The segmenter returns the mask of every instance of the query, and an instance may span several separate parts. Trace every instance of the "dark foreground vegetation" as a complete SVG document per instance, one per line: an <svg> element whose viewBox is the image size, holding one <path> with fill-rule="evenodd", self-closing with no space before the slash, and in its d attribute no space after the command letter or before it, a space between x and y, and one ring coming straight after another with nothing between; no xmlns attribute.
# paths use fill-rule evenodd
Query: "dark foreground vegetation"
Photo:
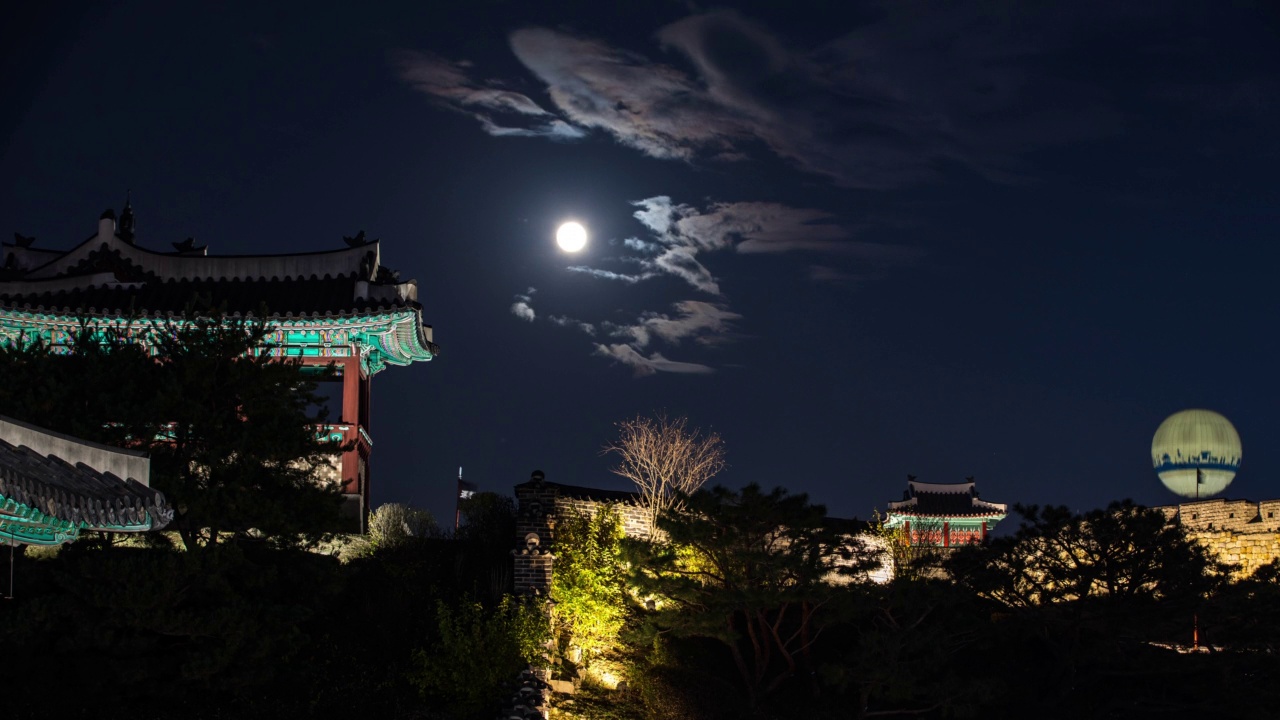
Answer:
<svg viewBox="0 0 1280 720"><path fill-rule="evenodd" d="M556 604L558 644L548 653L541 605L509 598L510 501L489 494L458 537L405 538L341 559L244 539L203 551L112 545L104 538L83 540L56 553L18 559L16 599L4 602L0 625L7 718L255 718L365 716L392 718L493 718L510 682L531 656L546 655L562 677L580 676L580 693L558 701L560 717L617 718L1096 717L1270 717L1279 697L1275 648L1280 647L1280 584L1276 566L1231 584L1195 553L1156 559L1179 566L1083 562L1052 575L1055 587L1157 574L1144 590L1126 593L1041 596L1011 603L1005 593L1023 584L1014 553L1030 539L1063 531L1042 515L1019 536L947 559L956 580L909 573L887 584L808 584L792 557L764 566L744 546L699 569L718 578L711 585L663 574L672 560L651 557L647 582L612 561L629 553L619 541L583 545L600 563L580 557L576 585L559 591L577 599L575 612ZM568 651L572 621L604 617L603 632L585 654ZM1195 617L1204 642L1224 649L1183 654L1155 643L1190 645ZM747 531L699 560L760 536ZM591 604L599 593L613 594L616 613ZM602 688L601 668L624 681L614 691ZM1151 540L1139 533L1116 542Z"/></svg>
<svg viewBox="0 0 1280 720"><path fill-rule="evenodd" d="M16 599L5 602L0 620L6 718L281 718L304 717L491 717L504 685L525 666L524 656L545 636L539 611L506 600L491 586L495 555L500 563L511 542L504 536L499 549L485 537L423 539L348 560L302 551L233 542L199 554L171 548L119 547L86 540L68 546L49 559L22 558L17 567Z"/></svg>
<svg viewBox="0 0 1280 720"><path fill-rule="evenodd" d="M1249 578L1230 581L1229 571L1160 514L1124 503L1077 516L1061 508L1019 508L1025 519L1017 534L950 554L898 548L899 575L892 582L832 585L812 550L833 541L820 524L821 510L779 490L768 495L751 486L736 494L719 488L693 496L686 511L666 514L661 522L673 544L663 549L640 543L631 548L631 584L659 600L654 610L638 610L629 617L618 650L630 681L624 692L574 700L588 718L736 718L981 717L1022 718L1269 717L1279 701L1280 583L1275 562ZM1197 625L1200 643L1214 646L1211 652L1188 652ZM775 542L781 526L787 540Z"/></svg>
<svg viewBox="0 0 1280 720"><path fill-rule="evenodd" d="M615 513L557 518L555 581L547 597L517 600L511 595L515 510L510 499L483 493L465 502L460 530L441 534L422 513L379 514L372 535L338 556L324 549L337 498L315 484L314 470L335 447L315 435L314 388L296 365L264 362L245 351L261 341L262 327L235 325L172 331L165 355L151 359L127 340L86 334L72 354L54 356L41 347L0 349L0 412L81 437L150 450L154 482L179 510L173 534L132 539L90 536L54 552L17 553L15 598L0 603L0 683L4 718L290 718L294 717L495 718L516 674L532 661L577 684L578 694L559 698L552 716L612 719L851 718L1267 718L1280 706L1280 566L1239 579L1158 513L1121 503L1079 516L1060 508L1020 508L1025 521L1016 534L946 556L893 544L898 572L892 583L875 584L860 573L877 560L824 519L824 509L783 490L713 488L682 499L659 516L667 542L624 540ZM1195 628L1209 652L1188 652Z"/></svg>

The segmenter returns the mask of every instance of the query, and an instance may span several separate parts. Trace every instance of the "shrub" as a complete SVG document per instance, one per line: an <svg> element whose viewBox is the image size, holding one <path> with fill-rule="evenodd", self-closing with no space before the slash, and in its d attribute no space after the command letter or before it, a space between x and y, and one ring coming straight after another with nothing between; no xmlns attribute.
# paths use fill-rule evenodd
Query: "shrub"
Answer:
<svg viewBox="0 0 1280 720"><path fill-rule="evenodd" d="M437 603L437 633L430 647L415 652L416 672L412 680L424 696L441 702L453 713L467 718L494 709L503 697L503 690L529 663L541 663L549 633L546 616L542 608L535 604L523 603L508 595L494 608L488 611L479 603L466 601L453 606L441 601Z"/></svg>
<svg viewBox="0 0 1280 720"><path fill-rule="evenodd" d="M376 550L393 547L412 539L431 538L439 533L439 527L429 511L417 509L398 503L388 503L380 506L370 515L368 532L370 545Z"/></svg>
<svg viewBox="0 0 1280 720"><path fill-rule="evenodd" d="M614 509L606 506L591 514L572 514L560 520L555 528L556 559L550 595L554 605L554 615L564 635L561 645L580 649L582 664L589 665L592 659L616 647L619 632L624 620L625 595L621 542L623 535L621 520Z"/></svg>

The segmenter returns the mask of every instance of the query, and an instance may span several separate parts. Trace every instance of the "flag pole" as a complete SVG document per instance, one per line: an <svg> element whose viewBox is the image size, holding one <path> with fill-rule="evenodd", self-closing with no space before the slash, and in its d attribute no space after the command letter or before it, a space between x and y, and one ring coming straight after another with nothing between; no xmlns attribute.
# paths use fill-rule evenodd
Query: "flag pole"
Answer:
<svg viewBox="0 0 1280 720"><path fill-rule="evenodd" d="M455 535L460 525L460 501L462 493L462 466L459 466L457 480L457 484L455 494Z"/></svg>

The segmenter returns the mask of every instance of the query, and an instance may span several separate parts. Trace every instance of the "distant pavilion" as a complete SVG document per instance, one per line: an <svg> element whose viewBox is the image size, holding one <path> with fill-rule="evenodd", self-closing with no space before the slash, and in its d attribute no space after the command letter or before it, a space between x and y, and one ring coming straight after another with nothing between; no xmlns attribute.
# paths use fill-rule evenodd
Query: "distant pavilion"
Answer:
<svg viewBox="0 0 1280 720"><path fill-rule="evenodd" d="M941 484L920 482L908 475L908 487L902 501L890 502L885 527L891 529L901 529L907 543L913 545L951 547L982 542L996 525L1007 516L1007 505L980 500L973 477L962 483Z"/></svg>
<svg viewBox="0 0 1280 720"><path fill-rule="evenodd" d="M329 476L342 484L345 516L359 519L361 530L368 510L372 440L369 430L371 377L389 366L432 360L438 352L430 326L424 324L415 280L403 281L382 263L378 240L366 241L363 231L336 250L280 255L211 255L191 239L173 244L173 251L157 251L136 244L134 210L127 203L118 221L112 209L101 214L96 233L67 251L35 247L34 239L15 234L14 242L0 244L0 343L39 337L56 349L71 345L82 318L114 326L140 339L160 323L184 323L184 309L197 297L212 307L223 307L230 318L254 317L265 305L269 335L262 351L277 357L298 359L306 366L336 365L338 382L321 384L320 393L326 396L331 414L325 433L332 439L350 442L353 448L336 458Z"/></svg>

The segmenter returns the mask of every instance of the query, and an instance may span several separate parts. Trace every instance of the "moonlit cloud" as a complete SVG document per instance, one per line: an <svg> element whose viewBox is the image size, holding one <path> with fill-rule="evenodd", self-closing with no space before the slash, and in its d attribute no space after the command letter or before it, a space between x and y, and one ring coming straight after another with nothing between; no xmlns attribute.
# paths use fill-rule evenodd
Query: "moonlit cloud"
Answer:
<svg viewBox="0 0 1280 720"><path fill-rule="evenodd" d="M697 260L697 248L685 245L675 245L667 248L646 265L664 273L678 277L700 291L713 295L721 295L719 284L708 269Z"/></svg>
<svg viewBox="0 0 1280 720"><path fill-rule="evenodd" d="M643 328L643 343L637 336L637 345L646 345L650 336L658 337L669 343L675 344L687 338L694 338L697 342L708 345L718 343L731 328L731 322L742 319L740 314L729 311L724 305L689 300L675 303L676 315L672 316L651 312L646 314L636 327Z"/></svg>
<svg viewBox="0 0 1280 720"><path fill-rule="evenodd" d="M572 140L581 138L586 135L580 130L560 120L553 120L547 123L527 128L500 126L489 118L476 114L477 118L480 122L482 128L487 134L498 137L510 136L527 137L546 137L555 139Z"/></svg>
<svg viewBox="0 0 1280 720"><path fill-rule="evenodd" d="M510 310L517 318L531 322L535 321L536 314L532 307L526 302L516 302L511 305Z"/></svg>
<svg viewBox="0 0 1280 720"><path fill-rule="evenodd" d="M400 51L392 54L392 60L400 72L401 79L422 92L464 107L475 107L534 116L550 116L549 112L525 95L515 92L487 87L472 81L469 76L470 63L449 61L429 53L410 51Z"/></svg>
<svg viewBox="0 0 1280 720"><path fill-rule="evenodd" d="M595 326L589 323L566 316L550 316L546 319L554 324L563 327L575 328L590 336L595 336L597 331Z"/></svg>
<svg viewBox="0 0 1280 720"><path fill-rule="evenodd" d="M886 189L937 181L945 167L960 167L996 182L1024 182L1020 159L1035 148L1116 134L1123 127L1119 113L1103 104L1089 88L1049 77L1030 84L1030 68L1072 48L1076 31L1098 11L1043 13L1012 2L1002 6L996 23L991 13L970 5L937 6L904 0L882 4L874 19L822 45L799 47L733 10L696 13L656 30L656 50L665 51L672 62L661 62L600 40L542 27L519 28L508 37L511 51L539 83L548 103L544 105L495 81L473 81L468 65L408 51L397 56L402 78L418 89L477 117L490 134L575 138L593 130L653 158L728 163L748 161L762 149L800 169L847 187ZM502 112L521 122L493 123L479 111Z"/></svg>
<svg viewBox="0 0 1280 720"><path fill-rule="evenodd" d="M514 295L516 302L509 307L512 314L521 319L532 323L536 318L536 314L531 305L532 299L532 295L537 292L535 287L529 287L526 293Z"/></svg>
<svg viewBox="0 0 1280 720"><path fill-rule="evenodd" d="M479 122L485 132L494 136L548 137L553 139L570 140L585 137L585 132L556 117L526 95L498 87L491 81L483 84L470 79L470 63L449 61L432 54L405 50L392 53L392 60L402 80L417 90L433 97L444 106L472 117ZM524 126L512 126L500 124L491 117L494 113L526 118Z"/></svg>
<svg viewBox="0 0 1280 720"><path fill-rule="evenodd" d="M736 121L725 109L707 100L696 79L670 66L653 62L640 55L610 47L605 43L544 28L520 28L509 36L512 52L546 87L547 94L563 118L577 126L604 131L623 144L656 158L689 160L706 149L728 151L734 147L726 132L747 138L746 128L729 131Z"/></svg>
<svg viewBox="0 0 1280 720"><path fill-rule="evenodd" d="M657 243L649 242L633 237L629 237L623 240L623 243L626 248L639 252L650 253L658 251L660 247Z"/></svg>
<svg viewBox="0 0 1280 720"><path fill-rule="evenodd" d="M697 290L711 296L722 296L719 281L701 259L703 255L724 251L752 254L772 254L799 252L830 254L880 267L909 263L920 257L921 251L909 247L861 241L850 238L856 231L830 213L816 209L798 208L772 202L712 202L701 208L692 205L675 203L667 196L655 196L634 202L634 218L651 233L652 239L629 238L623 241L624 247L638 254L617 259L642 267L641 273L625 273L605 268L572 265L569 270L607 279L635 283L663 275L678 278Z"/></svg>
<svg viewBox="0 0 1280 720"><path fill-rule="evenodd" d="M661 353L655 352L646 357L629 344L596 344L594 354L605 357L633 368L636 376L647 376L662 372L686 374L709 374L714 372L714 368L701 364L668 360Z"/></svg>
<svg viewBox="0 0 1280 720"><path fill-rule="evenodd" d="M792 253L825 255L843 265L857 264L857 273L829 264L809 264L808 275L813 282L840 283L866 278L886 268L912 262L921 255L913 248L852 239L855 229L829 212L768 202L707 202L703 207L675 202L668 196L660 195L633 202L633 218L650 234L648 239L632 237L615 244L629 251L601 262L640 268L639 272L581 265L568 266L570 272L631 285L662 277L674 278L714 300L683 299L672 302L667 312L643 310L627 323L605 318L587 322L567 315L547 315L551 324L618 341L594 344L594 353L634 368L638 376L666 372L704 373L713 371L709 365L668 359L663 353L675 349L718 348L736 339L743 316L729 307L716 278L703 260L721 253L734 252L765 257ZM511 311L522 319L535 320L529 301L534 289L517 297Z"/></svg>
<svg viewBox="0 0 1280 720"><path fill-rule="evenodd" d="M568 271L586 274L608 280L616 280L628 283L633 284L652 276L652 274L630 274L622 273L596 268L585 266L568 266Z"/></svg>

